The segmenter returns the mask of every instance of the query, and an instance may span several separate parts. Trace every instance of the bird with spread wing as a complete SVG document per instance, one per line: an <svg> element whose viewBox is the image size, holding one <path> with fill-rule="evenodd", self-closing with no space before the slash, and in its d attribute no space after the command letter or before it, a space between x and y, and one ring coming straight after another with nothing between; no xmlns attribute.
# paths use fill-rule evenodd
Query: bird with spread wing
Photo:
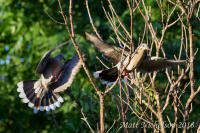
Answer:
<svg viewBox="0 0 200 133"><path fill-rule="evenodd" d="M166 68L184 64L188 63L187 62L187 60L172 60L155 56L147 56L147 52L149 49L147 45L148 44L143 43L139 45L137 49L131 55L129 49L126 49L113 44L109 44L99 39L96 35L92 34L86 33L86 39L90 41L102 54L105 59L114 64L115 64L115 66L109 69L97 71L98 72L94 72L94 76L95 78L99 78L104 81L103 84L114 82L117 78L119 74L119 72L124 66L126 67L123 71L121 76L124 77L122 78L127 77L129 73L136 69L136 70L144 72L151 72L161 70Z"/></svg>
<svg viewBox="0 0 200 133"><path fill-rule="evenodd" d="M17 84L18 87L17 90L19 93L19 97L22 98L24 103L28 103L28 106L37 110L41 110L41 111L45 110L47 111L54 110L58 107L60 107L60 105L63 101L63 98L58 93L65 90L72 84L73 80L80 69L81 67L81 62L77 54L70 60L66 61L63 65L62 61L65 57L61 54L59 54L52 58L51 55L52 52L66 44L67 43L64 43L59 45L45 53L41 60L40 61L36 69L36 75L40 75L40 77L38 80L34 80L22 81Z"/></svg>

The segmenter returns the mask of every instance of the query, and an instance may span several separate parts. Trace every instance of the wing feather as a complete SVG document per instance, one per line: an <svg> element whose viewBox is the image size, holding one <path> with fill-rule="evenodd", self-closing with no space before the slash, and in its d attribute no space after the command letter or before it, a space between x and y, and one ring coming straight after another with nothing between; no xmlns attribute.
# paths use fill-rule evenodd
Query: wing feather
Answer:
<svg viewBox="0 0 200 133"><path fill-rule="evenodd" d="M122 60L126 58L125 57L129 55L129 51L126 49L124 49L115 45L112 45L105 42L99 39L96 35L92 34L86 33L86 39L93 43L94 46L102 53L103 53L103 57L110 62L116 64L120 62L121 60L122 52L123 54L124 55Z"/></svg>
<svg viewBox="0 0 200 133"><path fill-rule="evenodd" d="M59 78L57 82L53 83L51 86L52 89L54 89L54 92L58 92L63 91L69 87L72 83L76 75L79 71L81 67L81 62L77 54L72 58L72 59L64 64L63 68L61 73L62 73L61 77Z"/></svg>
<svg viewBox="0 0 200 133"><path fill-rule="evenodd" d="M50 50L44 54L37 67L36 70L35 74L38 75L42 74L44 71L47 65L47 64L51 58L50 56L52 52L58 48L59 48L67 44L69 42L64 42L66 43L62 43Z"/></svg>
<svg viewBox="0 0 200 133"><path fill-rule="evenodd" d="M180 65L186 64L187 62L187 60L172 60L164 58L158 57L152 57L148 56L141 64L139 67L136 68L141 71L148 72L158 71L166 68L175 66Z"/></svg>

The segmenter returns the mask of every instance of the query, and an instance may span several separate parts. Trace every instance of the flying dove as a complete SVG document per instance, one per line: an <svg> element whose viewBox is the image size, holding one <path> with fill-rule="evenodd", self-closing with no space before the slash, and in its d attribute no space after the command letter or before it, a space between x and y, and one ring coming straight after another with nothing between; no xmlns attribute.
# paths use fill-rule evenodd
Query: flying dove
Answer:
<svg viewBox="0 0 200 133"><path fill-rule="evenodd" d="M86 33L86 39L90 41L103 55L104 58L115 65L115 66L109 69L97 71L98 72L94 72L94 77L97 78L104 80L103 84L106 84L110 82L114 82L117 78L120 70L123 66L127 66L126 67L122 73L122 78L127 77L129 73L136 69L136 70L144 72L151 72L161 70L170 67L187 63L187 60L172 60L155 56L154 57L148 56L147 55L147 50L149 50L148 46L144 43L140 44L136 50L131 55L129 49L126 49L113 44L109 44L99 39L96 35L92 34Z"/></svg>
<svg viewBox="0 0 200 133"><path fill-rule="evenodd" d="M63 54L59 54L52 58L51 56L50 56L52 52L58 48L66 44L61 44L56 47L52 49L45 53L41 60L36 69L36 75L40 75L40 79L36 80L21 81L16 85L18 86L17 90L20 94L19 95L20 98L22 98L24 103L28 103L28 106L37 110L41 110L41 111L45 110L47 111L54 110L58 107L60 107L60 105L63 101L63 99L58 93L65 90L66 89L72 84L73 80L81 67L81 62L77 54L71 59L72 60L66 61L63 65L62 61L64 58Z"/></svg>

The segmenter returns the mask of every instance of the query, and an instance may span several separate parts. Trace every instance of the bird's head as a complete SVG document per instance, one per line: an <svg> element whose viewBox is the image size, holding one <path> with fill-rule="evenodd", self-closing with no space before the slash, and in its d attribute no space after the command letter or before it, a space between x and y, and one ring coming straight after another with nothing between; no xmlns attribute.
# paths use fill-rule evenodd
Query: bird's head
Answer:
<svg viewBox="0 0 200 133"><path fill-rule="evenodd" d="M59 54L55 56L55 60L56 59L60 61L65 60L64 56L62 55L64 54Z"/></svg>
<svg viewBox="0 0 200 133"><path fill-rule="evenodd" d="M147 44L143 43L140 45L140 49L146 50L150 50Z"/></svg>

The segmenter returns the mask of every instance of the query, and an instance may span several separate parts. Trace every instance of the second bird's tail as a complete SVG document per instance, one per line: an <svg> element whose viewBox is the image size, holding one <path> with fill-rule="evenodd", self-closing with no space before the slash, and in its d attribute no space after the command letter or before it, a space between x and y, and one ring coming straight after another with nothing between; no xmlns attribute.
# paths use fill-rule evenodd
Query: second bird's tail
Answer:
<svg viewBox="0 0 200 133"><path fill-rule="evenodd" d="M117 80L118 76L118 71L117 67L114 67L109 69L97 71L93 73L93 74L95 78L99 78L104 81L102 83L104 84L111 83Z"/></svg>

